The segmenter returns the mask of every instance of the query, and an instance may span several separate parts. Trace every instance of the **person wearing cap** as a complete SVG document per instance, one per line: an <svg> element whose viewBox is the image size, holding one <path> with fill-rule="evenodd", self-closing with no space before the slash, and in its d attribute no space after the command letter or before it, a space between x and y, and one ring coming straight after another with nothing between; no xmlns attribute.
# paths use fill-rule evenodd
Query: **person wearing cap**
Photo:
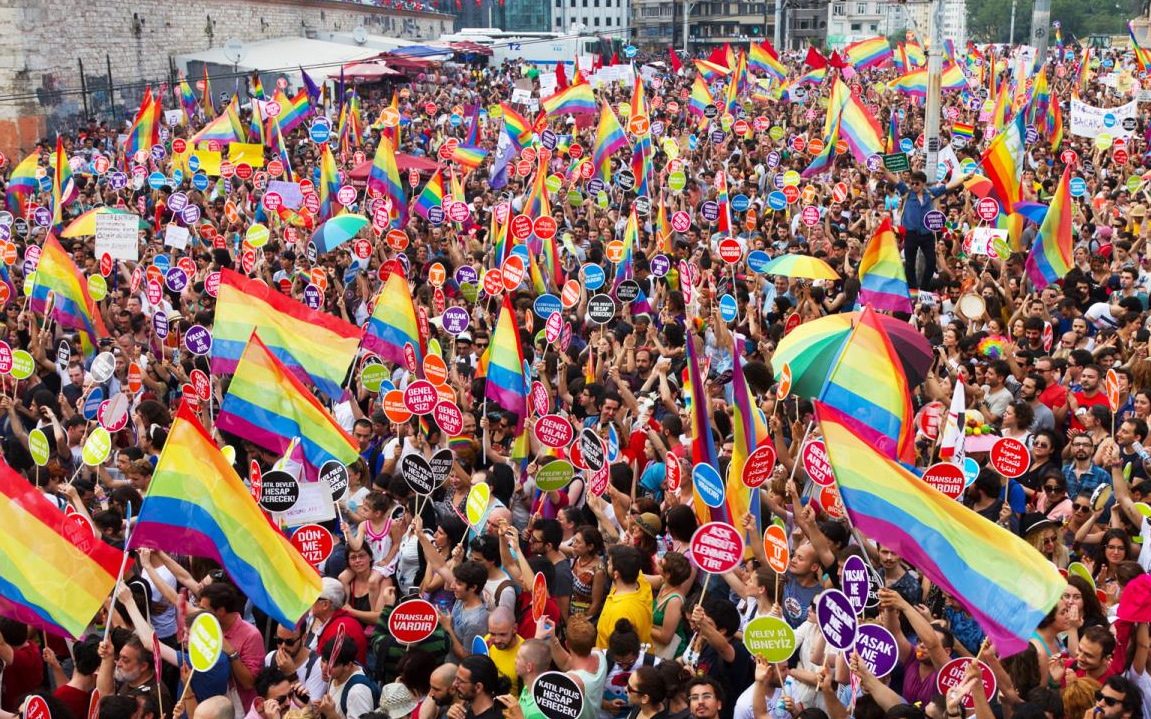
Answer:
<svg viewBox="0 0 1151 719"><path fill-rule="evenodd" d="M403 684L397 681L382 686L379 709L387 715L388 719L406 719L411 716L417 707L417 703L413 697L411 691Z"/></svg>

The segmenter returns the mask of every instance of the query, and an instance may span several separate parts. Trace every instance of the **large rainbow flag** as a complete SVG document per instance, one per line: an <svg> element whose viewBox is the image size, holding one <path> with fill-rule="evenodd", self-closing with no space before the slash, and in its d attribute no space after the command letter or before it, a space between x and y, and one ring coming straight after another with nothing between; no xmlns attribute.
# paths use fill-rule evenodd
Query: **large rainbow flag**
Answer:
<svg viewBox="0 0 1151 719"><path fill-rule="evenodd" d="M857 163L864 164L870 156L882 153L884 146L881 129L876 119L858 98L854 97L845 83L837 76L834 81L827 110L829 119L832 113L842 113L839 119L839 136L846 141Z"/></svg>
<svg viewBox="0 0 1151 719"><path fill-rule="evenodd" d="M542 100L541 104L548 117L566 114L573 114L594 113L596 108L594 93L590 84L584 83L570 85L570 86Z"/></svg>
<svg viewBox="0 0 1151 719"><path fill-rule="evenodd" d="M886 455L904 462L913 463L915 458L913 413L908 382L890 339L880 322L879 314L869 306L865 306L858 321L841 348L819 397L820 401L847 415L858 433Z"/></svg>
<svg viewBox="0 0 1151 719"><path fill-rule="evenodd" d="M254 331L240 359L217 417L217 426L272 452L283 455L295 437L299 437L302 451L304 475L308 481L317 481L322 464L333 459L346 466L355 462L358 457L358 446L307 388L264 344Z"/></svg>
<svg viewBox="0 0 1151 719"><path fill-rule="evenodd" d="M284 626L294 626L320 595L320 577L262 512L238 475L185 403L180 407L154 473L129 542L129 548L145 547L213 559L222 565L236 585L254 604Z"/></svg>
<svg viewBox="0 0 1151 719"><path fill-rule="evenodd" d="M691 420L691 467L703 464L711 466L718 472L719 462L711 427L708 401L694 343L694 333L689 330L686 337L688 359L686 373L685 396L689 399ZM726 499L717 507L712 507L707 504L693 483L693 506L698 522L702 524L713 521L719 521L731 524L733 519L728 513Z"/></svg>
<svg viewBox="0 0 1151 719"><path fill-rule="evenodd" d="M253 332L258 331L264 343L302 381L313 383L330 398L337 399L343 395L342 385L361 339L361 329L331 315L314 310L270 288L266 285L227 269L222 269L212 336L211 372L218 374L233 374Z"/></svg>
<svg viewBox="0 0 1151 719"><path fill-rule="evenodd" d="M159 136L160 122L162 114L161 99L158 94L154 99L149 86L143 98L141 105L130 129L125 147L125 152L128 157L133 157L137 151L148 151L159 142Z"/></svg>
<svg viewBox="0 0 1151 719"><path fill-rule="evenodd" d="M39 161L39 152L32 152L14 168L9 180L6 191L6 204L9 211L18 218L26 216L26 203L38 193L40 188L36 175Z"/></svg>
<svg viewBox="0 0 1151 719"><path fill-rule="evenodd" d="M98 340L108 336L99 311L88 290L88 282L53 234L49 234L42 247L42 252L37 266L30 300L33 312L43 314L48 308L48 294L52 293L53 299L50 314L61 326L78 331L82 350L86 355L94 352Z"/></svg>
<svg viewBox="0 0 1151 719"><path fill-rule="evenodd" d="M509 294L505 292L500 313L495 330L491 334L485 386L485 396L504 410L517 414L516 436L522 430L527 411L528 386L524 376L523 365L524 361L515 314Z"/></svg>
<svg viewBox="0 0 1151 719"><path fill-rule="evenodd" d="M996 135L981 157L983 173L991 183L995 195L1004 211L1009 213L1022 198L1020 183L1024 157L1025 121L1023 114L1019 113L1014 120L1003 131Z"/></svg>
<svg viewBox="0 0 1151 719"><path fill-rule="evenodd" d="M45 495L0 459L0 523L5 528L0 534L0 614L43 630L72 637L80 637L98 613L116 583L122 554L70 519Z"/></svg>
<svg viewBox="0 0 1151 719"><path fill-rule="evenodd" d="M734 519L738 531L740 518L749 510L756 520L756 532L762 531L761 504L758 493L748 488L743 481L743 469L750 455L761 445L772 441L763 413L753 403L752 394L742 371L742 362L737 353L733 366L732 388L733 392L733 448L727 477L725 499L729 516ZM750 546L750 537L745 533L745 546Z"/></svg>
<svg viewBox="0 0 1151 719"><path fill-rule="evenodd" d="M1039 290L1062 279L1074 265L1072 255L1073 246L1072 227L1073 208L1069 185L1071 168L1069 164L1064 170L1045 215L1041 221L1038 234L1033 242L1025 266L1028 276Z"/></svg>
<svg viewBox="0 0 1151 719"><path fill-rule="evenodd" d="M865 248L860 264L858 276L860 282L859 303L894 312L912 312L910 293L903 264L899 252L898 243L892 229L890 217L886 217Z"/></svg>
<svg viewBox="0 0 1151 719"><path fill-rule="evenodd" d="M845 56L856 68L860 70L870 67L880 67L892 61L892 51L887 39L883 37L874 37L850 44L845 49Z"/></svg>
<svg viewBox="0 0 1151 719"><path fill-rule="evenodd" d="M994 642L1003 657L1024 650L1035 628L1059 599L1067 583L1053 564L1018 536L938 492L895 461L872 448L835 409L817 401L816 412L842 502L854 526L875 541L894 550L968 610Z"/></svg>
<svg viewBox="0 0 1151 719"><path fill-rule="evenodd" d="M362 342L364 348L401 367L409 368L409 360L405 353L410 350L415 362L415 369L420 368L425 353L411 294L404 274L397 269L389 274L383 288L375 300L372 314L366 325Z"/></svg>
<svg viewBox="0 0 1151 719"><path fill-rule="evenodd" d="M605 103L601 110L593 153L593 165L595 169L595 175L606 182L610 181L610 158L615 152L628 146L628 140L610 104Z"/></svg>
<svg viewBox="0 0 1151 719"><path fill-rule="evenodd" d="M387 136L381 135L367 182L368 188L377 190L390 199L392 205L390 214L393 227L402 228L406 225L408 218L407 198L399 174L393 145Z"/></svg>

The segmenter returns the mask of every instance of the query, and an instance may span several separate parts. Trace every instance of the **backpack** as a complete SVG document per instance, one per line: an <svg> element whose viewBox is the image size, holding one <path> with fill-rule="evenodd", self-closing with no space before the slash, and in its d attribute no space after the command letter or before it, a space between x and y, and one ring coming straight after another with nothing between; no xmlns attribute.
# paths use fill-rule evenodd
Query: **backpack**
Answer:
<svg viewBox="0 0 1151 719"><path fill-rule="evenodd" d="M366 686L370 689L372 697L372 707L378 707L381 695L381 688L370 678L366 674L358 673L349 678L342 693L340 704L340 712L342 716L347 717L347 707L348 699L351 689L355 686Z"/></svg>

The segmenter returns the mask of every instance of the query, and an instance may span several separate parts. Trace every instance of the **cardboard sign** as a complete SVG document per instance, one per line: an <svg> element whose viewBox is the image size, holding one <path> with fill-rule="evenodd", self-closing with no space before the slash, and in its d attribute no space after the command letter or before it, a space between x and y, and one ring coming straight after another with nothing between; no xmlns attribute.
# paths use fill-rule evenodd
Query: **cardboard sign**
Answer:
<svg viewBox="0 0 1151 719"><path fill-rule="evenodd" d="M139 262L139 219L135 214L119 213L96 214L94 252L97 257L107 254L116 259L133 262Z"/></svg>

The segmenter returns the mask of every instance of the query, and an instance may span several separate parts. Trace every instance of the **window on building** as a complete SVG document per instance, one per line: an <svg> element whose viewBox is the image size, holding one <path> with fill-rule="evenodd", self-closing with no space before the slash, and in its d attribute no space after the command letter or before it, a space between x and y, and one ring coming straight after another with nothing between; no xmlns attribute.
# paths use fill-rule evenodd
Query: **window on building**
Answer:
<svg viewBox="0 0 1151 719"><path fill-rule="evenodd" d="M845 16L845 7L844 3L835 3L832 7L832 12L833 16Z"/></svg>
<svg viewBox="0 0 1151 719"><path fill-rule="evenodd" d="M861 30L861 24L859 23L852 23L850 26L851 31L854 32L860 32Z"/></svg>
<svg viewBox="0 0 1151 719"><path fill-rule="evenodd" d="M868 6L866 2L856 3L856 15L863 15L868 14Z"/></svg>
<svg viewBox="0 0 1151 719"><path fill-rule="evenodd" d="M600 26L600 18L598 15L594 17L594 24L595 28Z"/></svg>
<svg viewBox="0 0 1151 719"><path fill-rule="evenodd" d="M799 29L804 30L810 29L809 28L809 21L805 19L799 22Z"/></svg>

